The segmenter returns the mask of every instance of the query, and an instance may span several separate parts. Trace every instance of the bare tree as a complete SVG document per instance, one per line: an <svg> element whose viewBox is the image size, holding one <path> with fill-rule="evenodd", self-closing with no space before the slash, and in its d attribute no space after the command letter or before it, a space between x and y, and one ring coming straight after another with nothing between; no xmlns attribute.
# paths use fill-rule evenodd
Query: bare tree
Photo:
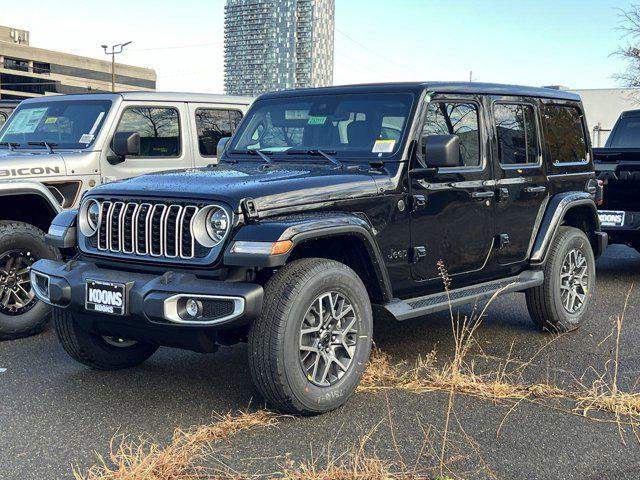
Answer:
<svg viewBox="0 0 640 480"><path fill-rule="evenodd" d="M619 14L620 20L619 28L626 43L618 48L613 55L623 59L626 65L625 70L612 76L625 86L634 87L640 87L640 5L633 5L627 10L620 10Z"/></svg>

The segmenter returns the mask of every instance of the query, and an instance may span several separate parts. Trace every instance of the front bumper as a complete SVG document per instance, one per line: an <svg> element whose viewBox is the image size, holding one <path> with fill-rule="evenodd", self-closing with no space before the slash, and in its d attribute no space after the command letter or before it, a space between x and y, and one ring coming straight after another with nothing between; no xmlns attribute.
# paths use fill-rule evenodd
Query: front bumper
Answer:
<svg viewBox="0 0 640 480"><path fill-rule="evenodd" d="M49 304L70 310L80 326L94 333L154 342L158 344L202 351L212 351L217 331L242 327L260 315L264 290L257 284L229 282L199 278L192 274L168 272L162 276L101 268L91 263L76 261L65 263L49 260L41 260L32 265L32 278L48 279L47 288L35 288L38 297ZM124 284L126 288L126 315L111 315L85 310L87 280L102 282ZM181 298L193 298L213 306L205 310L207 314L196 319L185 319L177 315L176 301ZM228 310L218 308L220 301L234 306Z"/></svg>

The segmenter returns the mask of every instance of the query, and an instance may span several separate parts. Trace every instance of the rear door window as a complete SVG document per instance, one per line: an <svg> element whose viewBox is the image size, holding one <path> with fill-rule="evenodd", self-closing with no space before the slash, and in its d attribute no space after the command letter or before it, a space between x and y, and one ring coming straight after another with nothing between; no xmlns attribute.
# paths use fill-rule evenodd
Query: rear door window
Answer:
<svg viewBox="0 0 640 480"><path fill-rule="evenodd" d="M536 164L539 158L537 133L534 109L532 105L499 103L494 106L494 117L498 146L498 153L501 166L516 165Z"/></svg>
<svg viewBox="0 0 640 480"><path fill-rule="evenodd" d="M195 117L200 154L203 156L215 156L218 143L222 138L232 136L242 117L242 112L235 110L198 108L195 113Z"/></svg>
<svg viewBox="0 0 640 480"><path fill-rule="evenodd" d="M140 157L150 158L155 157L174 158L180 156L180 148L181 144L179 114L175 108L152 107L129 107L124 111L116 132L138 133L140 137Z"/></svg>
<svg viewBox="0 0 640 480"><path fill-rule="evenodd" d="M587 142L583 120L580 111L575 107L560 105L545 105L543 108L543 122L547 146L553 163L555 164L570 163L583 163L587 162Z"/></svg>

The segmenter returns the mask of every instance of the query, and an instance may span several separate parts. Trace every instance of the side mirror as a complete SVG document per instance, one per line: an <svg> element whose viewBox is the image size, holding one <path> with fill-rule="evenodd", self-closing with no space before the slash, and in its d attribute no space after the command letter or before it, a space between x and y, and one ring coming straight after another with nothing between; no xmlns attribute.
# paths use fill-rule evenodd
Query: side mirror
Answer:
<svg viewBox="0 0 640 480"><path fill-rule="evenodd" d="M110 163L115 165L123 162L127 156L139 156L141 151L140 142L140 135L136 132L116 132L113 139L112 145L112 149L116 155L109 158Z"/></svg>
<svg viewBox="0 0 640 480"><path fill-rule="evenodd" d="M454 135L426 135L422 137L422 146L425 162L428 167L437 168L448 168L461 166L460 159L461 159L460 150L460 140L458 136Z"/></svg>
<svg viewBox="0 0 640 480"><path fill-rule="evenodd" d="M216 156L218 160L221 158L227 145L231 138L232 137L224 137L219 140L219 141L217 145L216 152Z"/></svg>

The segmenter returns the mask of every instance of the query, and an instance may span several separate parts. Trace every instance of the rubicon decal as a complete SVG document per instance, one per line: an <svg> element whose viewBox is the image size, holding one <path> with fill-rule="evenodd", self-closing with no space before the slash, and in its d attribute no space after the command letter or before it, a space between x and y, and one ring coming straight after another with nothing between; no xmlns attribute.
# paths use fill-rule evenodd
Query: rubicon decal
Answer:
<svg viewBox="0 0 640 480"><path fill-rule="evenodd" d="M60 174L60 167L30 167L11 169L0 169L0 178L12 177L19 176L34 176L53 175Z"/></svg>

